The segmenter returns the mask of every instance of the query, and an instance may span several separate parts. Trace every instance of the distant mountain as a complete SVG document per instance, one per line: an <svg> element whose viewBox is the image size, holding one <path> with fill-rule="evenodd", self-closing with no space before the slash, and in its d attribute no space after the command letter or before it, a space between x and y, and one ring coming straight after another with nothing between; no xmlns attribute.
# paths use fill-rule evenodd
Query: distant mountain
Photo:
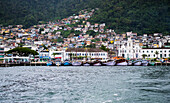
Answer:
<svg viewBox="0 0 170 103"><path fill-rule="evenodd" d="M141 34L146 33L150 33L161 32L165 34L170 34L170 0L0 0L0 24L7 25L11 24L12 25L18 24L22 24L26 27L33 25L38 23L38 21L52 21L67 17L83 9L88 8L100 8L94 15L91 19L90 21L93 23L106 23L107 28L109 28L113 29L118 33L123 33L129 31L137 32L137 33Z"/></svg>
<svg viewBox="0 0 170 103"><path fill-rule="evenodd" d="M131 31L136 32L140 34L147 33L152 33L161 32L165 34L170 34L170 0L104 0L100 8L101 8L94 16L91 20L91 22L100 22L98 23L106 22L108 28L112 28L115 29L116 33L123 33L129 31Z"/></svg>

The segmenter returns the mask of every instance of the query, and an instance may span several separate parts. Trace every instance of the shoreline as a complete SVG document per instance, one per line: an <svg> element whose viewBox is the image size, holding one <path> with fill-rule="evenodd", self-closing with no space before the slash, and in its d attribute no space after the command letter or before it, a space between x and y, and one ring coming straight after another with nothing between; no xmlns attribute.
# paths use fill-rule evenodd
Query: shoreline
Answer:
<svg viewBox="0 0 170 103"><path fill-rule="evenodd" d="M7 67L20 66L46 66L48 65L44 62L40 63L42 62L33 62L31 63L17 63L19 64L13 63L0 63L0 67ZM155 65L153 66L170 66L170 62L164 63L159 62L155 62ZM58 66L54 64L51 66L56 66L56 67ZM61 65L59 66L63 66L65 65ZM100 66L104 66L106 65L102 65ZM151 66L153 65L149 65L147 66ZM130 65L133 66L135 65ZM71 64L70 66L72 66ZM82 64L81 66L83 66ZM142 66L142 65L141 64L141 66Z"/></svg>

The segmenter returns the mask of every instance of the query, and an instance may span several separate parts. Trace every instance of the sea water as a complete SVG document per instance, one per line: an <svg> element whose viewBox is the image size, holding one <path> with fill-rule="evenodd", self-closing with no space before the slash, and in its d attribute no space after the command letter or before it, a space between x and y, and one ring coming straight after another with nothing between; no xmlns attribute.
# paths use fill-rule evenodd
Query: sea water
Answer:
<svg viewBox="0 0 170 103"><path fill-rule="evenodd" d="M168 103L170 100L170 67L166 66L95 66L91 66L87 67L81 66L74 67L74 66L65 67L63 66L59 67L35 66L22 66L18 67L12 67L0 68L0 103Z"/></svg>

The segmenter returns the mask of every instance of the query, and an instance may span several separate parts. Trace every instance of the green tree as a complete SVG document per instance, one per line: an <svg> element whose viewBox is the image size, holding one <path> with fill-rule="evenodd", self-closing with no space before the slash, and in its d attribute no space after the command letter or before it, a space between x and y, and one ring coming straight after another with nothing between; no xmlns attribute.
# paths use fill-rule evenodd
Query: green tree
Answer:
<svg viewBox="0 0 170 103"><path fill-rule="evenodd" d="M157 54L157 59L158 57L159 52L157 51L155 51L156 56Z"/></svg>
<svg viewBox="0 0 170 103"><path fill-rule="evenodd" d="M105 51L109 51L108 47L107 49L106 46L103 45L99 48Z"/></svg>
<svg viewBox="0 0 170 103"><path fill-rule="evenodd" d="M33 56L38 55L38 54L39 53L26 47L17 47L15 48L10 50L5 53L8 54L19 54L19 56L24 56L35 55Z"/></svg>
<svg viewBox="0 0 170 103"><path fill-rule="evenodd" d="M146 54L142 54L143 59L146 59L144 58L148 56Z"/></svg>

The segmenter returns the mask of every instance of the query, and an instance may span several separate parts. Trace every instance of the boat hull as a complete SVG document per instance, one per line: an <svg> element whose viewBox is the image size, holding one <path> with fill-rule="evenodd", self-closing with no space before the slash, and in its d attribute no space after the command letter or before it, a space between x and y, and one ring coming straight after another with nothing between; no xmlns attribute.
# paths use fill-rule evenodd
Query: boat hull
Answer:
<svg viewBox="0 0 170 103"><path fill-rule="evenodd" d="M141 66L142 64L142 62L136 62L135 61L134 66Z"/></svg>
<svg viewBox="0 0 170 103"><path fill-rule="evenodd" d="M121 62L116 64L118 66L127 66L129 64L126 62Z"/></svg>
<svg viewBox="0 0 170 103"><path fill-rule="evenodd" d="M52 64L53 63L49 62L45 64L48 66L52 66Z"/></svg>
<svg viewBox="0 0 170 103"><path fill-rule="evenodd" d="M61 62L56 62L55 64L58 66L62 65L61 64Z"/></svg>
<svg viewBox="0 0 170 103"><path fill-rule="evenodd" d="M109 66L115 66L116 64L116 62L114 61L110 61L112 62L103 63L104 65Z"/></svg>
<svg viewBox="0 0 170 103"><path fill-rule="evenodd" d="M81 66L81 63L79 62L74 62L73 61L72 66Z"/></svg>
<svg viewBox="0 0 170 103"><path fill-rule="evenodd" d="M62 65L67 66L69 66L72 65L68 62L66 62Z"/></svg>
<svg viewBox="0 0 170 103"><path fill-rule="evenodd" d="M85 64L82 65L84 66L90 66L90 64L89 63L85 63Z"/></svg>
<svg viewBox="0 0 170 103"><path fill-rule="evenodd" d="M142 63L142 66L148 66L149 63Z"/></svg>
<svg viewBox="0 0 170 103"><path fill-rule="evenodd" d="M93 66L101 66L101 63L94 63Z"/></svg>

